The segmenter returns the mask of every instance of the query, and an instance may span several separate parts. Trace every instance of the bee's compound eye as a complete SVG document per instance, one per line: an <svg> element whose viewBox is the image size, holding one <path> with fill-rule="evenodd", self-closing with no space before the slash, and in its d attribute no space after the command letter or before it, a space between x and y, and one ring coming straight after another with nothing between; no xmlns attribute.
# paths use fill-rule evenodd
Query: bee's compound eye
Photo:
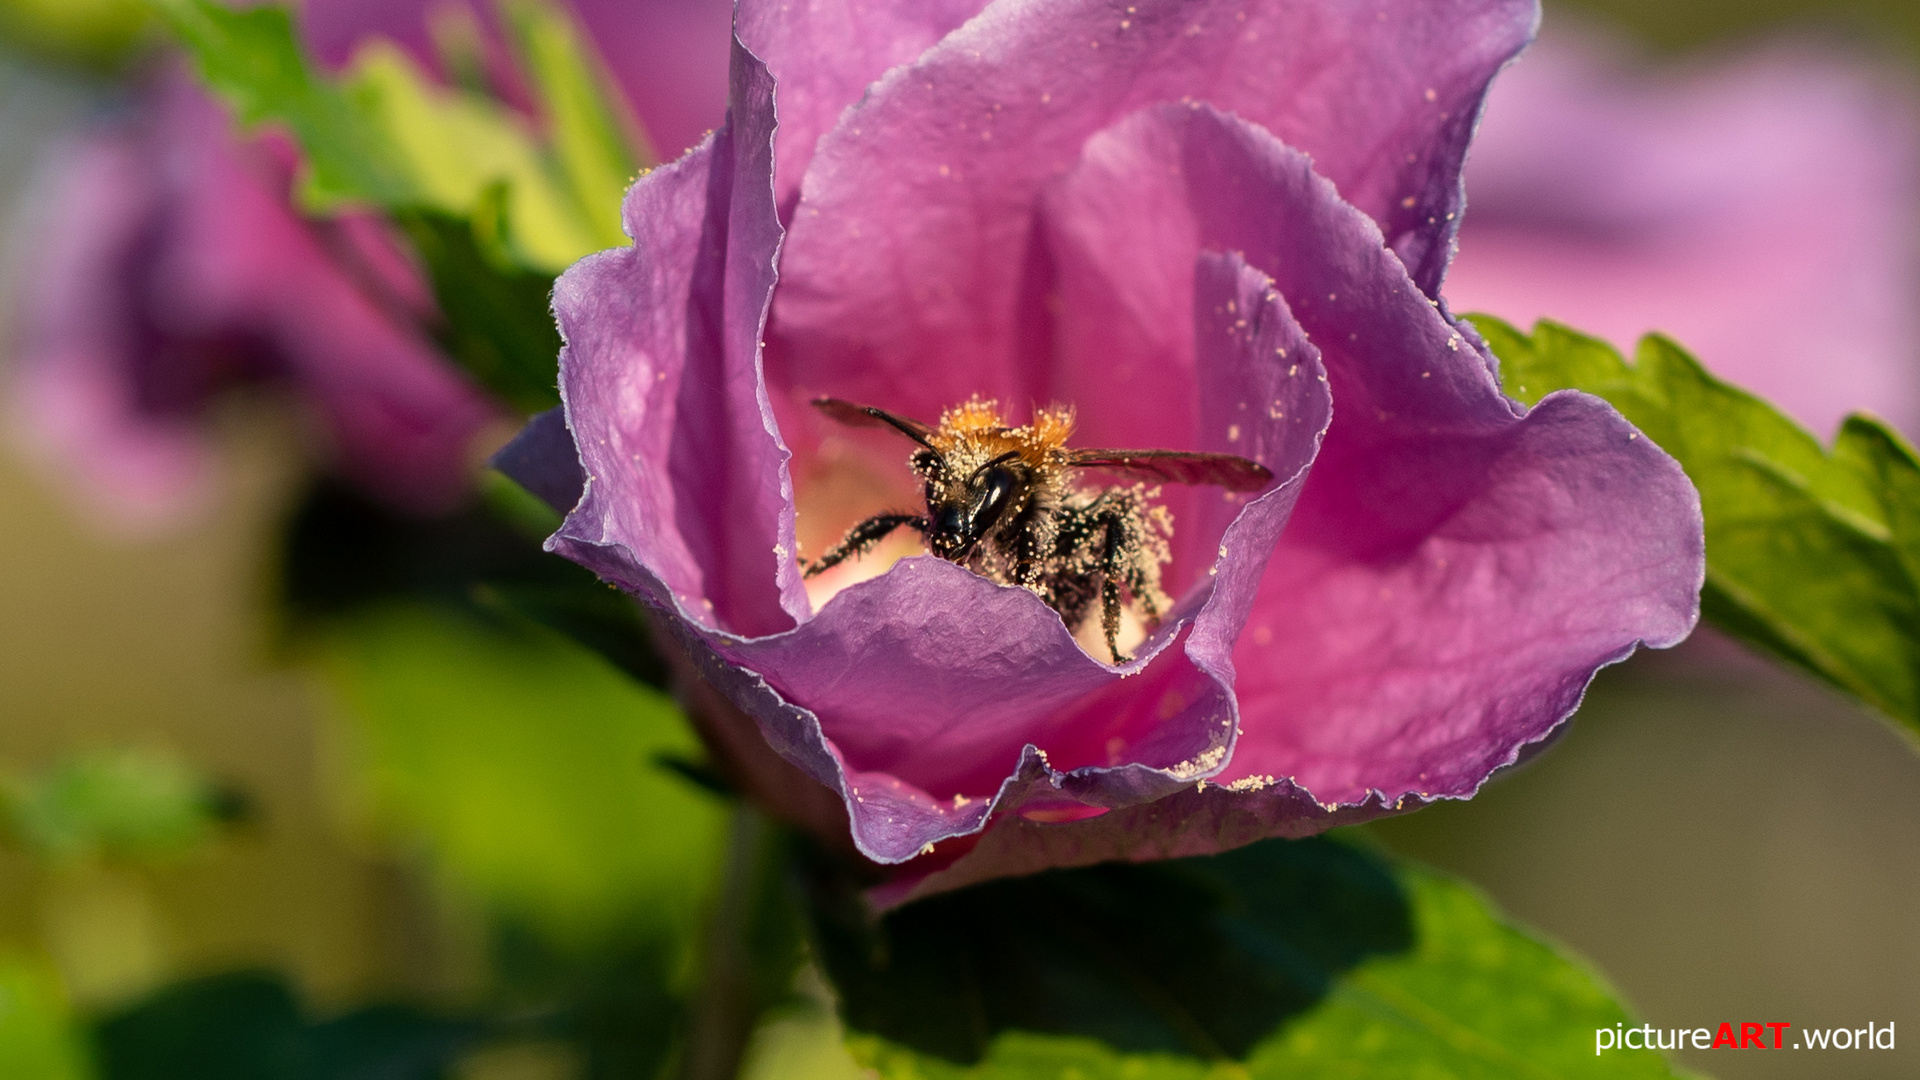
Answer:
<svg viewBox="0 0 1920 1080"><path fill-rule="evenodd" d="M1018 478L1010 469L996 465L986 471L980 482L980 496L978 506L973 516L973 526L976 534L983 533L992 527L1004 511L1019 483Z"/></svg>

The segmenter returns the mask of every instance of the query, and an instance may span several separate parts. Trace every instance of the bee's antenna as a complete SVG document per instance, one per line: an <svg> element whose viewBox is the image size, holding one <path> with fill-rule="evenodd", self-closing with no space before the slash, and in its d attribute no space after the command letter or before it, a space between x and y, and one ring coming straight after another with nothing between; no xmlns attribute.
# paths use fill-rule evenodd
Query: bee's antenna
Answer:
<svg viewBox="0 0 1920 1080"><path fill-rule="evenodd" d="M898 416L876 407L859 405L840 399L828 397L820 397L812 400L811 404L836 420L853 426L869 426L869 421L878 421L892 427L929 450L938 451L929 440L930 429L920 422Z"/></svg>
<svg viewBox="0 0 1920 1080"><path fill-rule="evenodd" d="M868 415L893 427L914 441L931 450L938 451L919 429L911 423L875 407L868 406L863 409Z"/></svg>

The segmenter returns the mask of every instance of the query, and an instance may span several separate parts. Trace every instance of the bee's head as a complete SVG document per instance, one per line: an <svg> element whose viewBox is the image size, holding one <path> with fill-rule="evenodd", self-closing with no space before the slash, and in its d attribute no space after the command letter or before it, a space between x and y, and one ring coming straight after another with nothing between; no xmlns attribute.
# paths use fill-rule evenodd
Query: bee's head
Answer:
<svg viewBox="0 0 1920 1080"><path fill-rule="evenodd" d="M915 455L914 467L927 477L928 529L927 540L930 550L939 557L958 562L967 560L981 539L991 532L1017 500L1024 483L1017 453L1004 454L960 476L955 476L948 461L929 450Z"/></svg>

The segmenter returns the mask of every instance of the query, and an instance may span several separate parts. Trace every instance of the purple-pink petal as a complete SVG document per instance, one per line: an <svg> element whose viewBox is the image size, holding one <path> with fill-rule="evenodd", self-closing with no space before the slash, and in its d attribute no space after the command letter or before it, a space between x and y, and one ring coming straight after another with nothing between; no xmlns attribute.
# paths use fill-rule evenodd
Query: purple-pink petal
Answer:
<svg viewBox="0 0 1920 1080"><path fill-rule="evenodd" d="M112 516L151 526L180 518L207 495L217 464L201 428L213 400L244 385L275 382L317 415L322 454L342 474L401 507L427 513L447 508L467 491L473 436L498 413L436 349L425 332L439 316L416 262L384 222L366 213L307 219L292 208L288 195L296 154L283 139L237 137L222 111L174 72L155 81L133 118L95 131L67 154L38 201L43 257L21 290L21 351L14 405L30 438ZM723 0L612 2L581 0L573 6L658 148L684 147L719 120L726 90L728 4ZM340 65L374 36L389 37L434 69L434 6L417 1L309 0L300 12L307 43L325 63ZM489 72L510 97L520 91L492 10L478 11Z"/></svg>
<svg viewBox="0 0 1920 1080"><path fill-rule="evenodd" d="M1644 642L1666 646L1685 636L1695 619L1703 555L1697 497L1676 464L1595 398L1556 394L1524 418L1500 393L1482 356L1414 286L1369 219L1343 204L1300 156L1257 128L1206 109L1162 106L1095 138L1059 206L1084 205L1109 222L1147 222L1146 230L1164 234L1182 219L1199 247L1243 251L1251 264L1268 271L1326 361L1338 415L1235 653L1248 732L1222 778L1291 777L1324 802L1353 802L1380 791L1390 803L1405 795L1462 795L1569 714L1592 671ZM1166 272L1140 260L1108 271L1146 279L1134 294L1165 287Z"/></svg>
<svg viewBox="0 0 1920 1080"><path fill-rule="evenodd" d="M1529 38L1536 11L1526 0L1425 0L1373 6L1222 2L1117 4L1094 0L1048 4L996 3L908 65L890 71L819 141L794 214L775 308L769 380L777 387L839 386L856 399L924 415L976 392L1011 400L1045 400L1052 388L1034 380L1052 346L1046 312L1047 254L1035 233L1036 196L1077 159L1085 139L1130 112L1158 101L1203 100L1257 122L1312 155L1345 196L1385 225L1392 245L1414 261L1422 288L1434 293L1459 210L1458 165L1488 79Z"/></svg>
<svg viewBox="0 0 1920 1080"><path fill-rule="evenodd" d="M1471 795L1494 769L1512 762L1574 710L1594 669L1624 658L1638 642L1664 647L1683 638L1695 622L1702 561L1697 500L1677 468L1609 409L1589 397L1552 395L1505 433L1373 448L1368 463L1343 455L1330 440L1321 488L1309 490L1262 586L1263 603L1238 647L1243 708L1257 718L1225 779L1288 776L1327 802ZM1403 513L1346 496L1348 484L1370 484L1379 498L1397 495L1412 503L1403 518L1428 517L1421 533L1382 550L1371 545L1382 518Z"/></svg>
<svg viewBox="0 0 1920 1080"><path fill-rule="evenodd" d="M1015 816L1001 820L954 860L932 859L869 890L869 899L877 908L886 909L920 898L998 878L1115 861L1138 862L1209 855L1273 837L1303 838L1337 826L1361 823L1410 806L1391 806L1374 797L1349 805L1326 807L1301 786L1282 778L1270 784L1225 786L1200 781L1155 801L1115 809L1097 817L1064 824ZM1048 783L1045 775L1021 776L1017 782L1027 787Z"/></svg>
<svg viewBox="0 0 1920 1080"><path fill-rule="evenodd" d="M664 607L675 606L706 627L744 635L772 634L791 626L809 610L796 564L787 452L774 425L760 373L759 344L782 233L772 205L772 84L759 61L736 46L733 104L728 125L679 161L651 173L631 189L623 211L627 230L644 243L588 257L567 271L556 285L554 305L565 344L560 360L562 395L588 480L582 501L552 542L557 549Z"/></svg>
<svg viewBox="0 0 1920 1080"><path fill-rule="evenodd" d="M843 110L860 99L868 86L894 67L908 63L981 10L986 0L813 0L804 4L781 0L745 0L737 6L737 32L742 43L766 63L780 90L780 136L776 150L776 194L784 216L789 216L818 139L833 127Z"/></svg>

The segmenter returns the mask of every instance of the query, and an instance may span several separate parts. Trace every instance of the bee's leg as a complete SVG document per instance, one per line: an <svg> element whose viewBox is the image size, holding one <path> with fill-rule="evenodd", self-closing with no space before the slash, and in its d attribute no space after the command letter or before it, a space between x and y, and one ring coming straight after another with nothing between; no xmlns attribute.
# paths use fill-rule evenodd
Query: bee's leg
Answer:
<svg viewBox="0 0 1920 1080"><path fill-rule="evenodd" d="M1098 521L1089 514L1089 507L1063 506L1058 510L1047 540L1033 542L1031 569L1035 591L1060 614L1070 630L1076 630L1083 623L1097 593L1092 580L1096 559L1094 552L1098 539Z"/></svg>
<svg viewBox="0 0 1920 1080"><path fill-rule="evenodd" d="M882 514L867 519L852 527L841 541L805 569L805 577L814 576L849 558L856 558L864 554L899 527L908 526L924 534L929 527L925 517L905 514Z"/></svg>
<svg viewBox="0 0 1920 1080"><path fill-rule="evenodd" d="M1111 491L1102 495L1087 511L1087 537L1100 536L1097 569L1101 579L1102 623L1109 648L1117 664L1132 659L1119 653L1117 641L1122 608L1121 597L1122 583L1130 599L1139 605L1145 626L1151 630L1160 624L1162 595L1157 574L1159 562L1151 548L1149 529L1139 497L1125 491Z"/></svg>
<svg viewBox="0 0 1920 1080"><path fill-rule="evenodd" d="M1131 662L1132 657L1123 655L1118 648L1117 639L1121 624L1121 599L1120 578L1127 577L1126 564L1130 562L1128 536L1130 532L1124 511L1114 507L1099 508L1097 503L1094 528L1104 531L1100 558L1101 592L1101 617L1104 636L1115 665Z"/></svg>
<svg viewBox="0 0 1920 1080"><path fill-rule="evenodd" d="M1148 532L1138 503L1130 503L1124 517L1127 534L1124 557L1124 573L1128 590L1133 600L1140 606L1143 622L1149 631L1158 627L1162 618L1159 600L1162 596L1159 578L1159 563L1147 549Z"/></svg>
<svg viewBox="0 0 1920 1080"><path fill-rule="evenodd" d="M1013 583L1017 585L1045 593L1042 582L1039 543L1035 530L1028 528L1018 530L1012 543Z"/></svg>

